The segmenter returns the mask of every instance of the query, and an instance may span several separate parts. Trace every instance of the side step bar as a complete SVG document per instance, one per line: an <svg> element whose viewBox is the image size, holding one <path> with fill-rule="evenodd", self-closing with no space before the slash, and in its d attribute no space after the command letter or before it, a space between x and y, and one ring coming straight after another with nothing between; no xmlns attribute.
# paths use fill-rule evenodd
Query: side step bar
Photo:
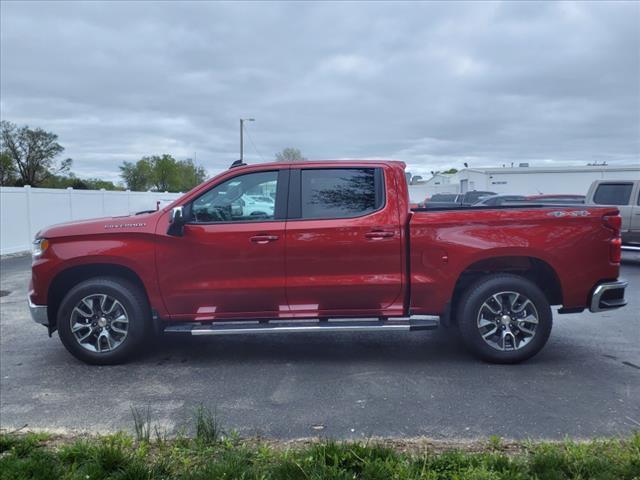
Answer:
<svg viewBox="0 0 640 480"><path fill-rule="evenodd" d="M637 245L622 245L621 248L624 251L631 251L640 252L640 245L636 246Z"/></svg>
<svg viewBox="0 0 640 480"><path fill-rule="evenodd" d="M247 334L285 333L349 332L402 331L432 330L440 326L438 317L413 316L408 319L400 319L371 321L361 320L328 320L318 321L298 320L292 321L288 320L250 321L237 321L206 324L194 323L175 323L168 326L164 329L164 333L188 333L192 335L224 335Z"/></svg>

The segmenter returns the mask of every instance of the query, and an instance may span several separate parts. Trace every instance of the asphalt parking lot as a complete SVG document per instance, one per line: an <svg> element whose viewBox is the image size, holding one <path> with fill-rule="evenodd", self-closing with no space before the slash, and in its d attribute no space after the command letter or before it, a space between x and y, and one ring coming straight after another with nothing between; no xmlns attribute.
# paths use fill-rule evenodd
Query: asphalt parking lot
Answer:
<svg viewBox="0 0 640 480"><path fill-rule="evenodd" d="M321 435L336 438L427 436L436 439L468 439L497 435L510 439L609 436L640 431L640 254L625 253L621 275L630 281L627 307L618 311L596 314L588 313L558 316L548 345L538 356L522 365L506 366L484 364L467 355L454 334L442 330L408 333L330 334L283 336L172 337L161 340L150 351L130 364L110 367L85 366L69 355L55 335L49 339L44 328L31 321L25 299L29 275L30 257L2 259L0 288L8 293L0 298L0 427L11 429L22 427L99 432L133 428L131 409L150 406L152 419L170 432L181 428L199 403L215 409L224 425L245 434L288 439Z"/></svg>

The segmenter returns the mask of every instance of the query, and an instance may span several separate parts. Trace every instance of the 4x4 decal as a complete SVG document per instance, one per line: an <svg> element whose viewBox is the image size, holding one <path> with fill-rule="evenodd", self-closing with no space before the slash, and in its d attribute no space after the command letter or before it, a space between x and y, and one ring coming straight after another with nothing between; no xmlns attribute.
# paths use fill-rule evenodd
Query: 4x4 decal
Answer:
<svg viewBox="0 0 640 480"><path fill-rule="evenodd" d="M581 217L590 216L590 212L585 210L580 210L576 211L556 211L548 212L547 214L548 216L559 217L571 216L574 217Z"/></svg>

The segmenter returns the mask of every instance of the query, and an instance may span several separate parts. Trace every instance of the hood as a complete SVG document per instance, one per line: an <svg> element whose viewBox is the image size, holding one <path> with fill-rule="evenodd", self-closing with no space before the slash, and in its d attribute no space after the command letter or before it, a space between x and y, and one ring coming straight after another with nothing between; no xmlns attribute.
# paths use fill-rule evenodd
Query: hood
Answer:
<svg viewBox="0 0 640 480"><path fill-rule="evenodd" d="M155 212L122 216L106 217L68 222L57 224L43 228L36 235L36 237L49 238L56 238L80 235L85 235L118 233L131 232L144 233L153 232L158 218L162 211L153 211Z"/></svg>

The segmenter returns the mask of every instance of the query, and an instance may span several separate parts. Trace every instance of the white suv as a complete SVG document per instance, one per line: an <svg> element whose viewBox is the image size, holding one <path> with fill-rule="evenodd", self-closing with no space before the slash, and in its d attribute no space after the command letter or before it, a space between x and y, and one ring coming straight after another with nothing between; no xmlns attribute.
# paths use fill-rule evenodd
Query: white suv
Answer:
<svg viewBox="0 0 640 480"><path fill-rule="evenodd" d="M264 215L269 217L273 217L275 208L275 203L271 197L255 195L244 194L241 196L242 204L242 212L243 216L260 215Z"/></svg>

